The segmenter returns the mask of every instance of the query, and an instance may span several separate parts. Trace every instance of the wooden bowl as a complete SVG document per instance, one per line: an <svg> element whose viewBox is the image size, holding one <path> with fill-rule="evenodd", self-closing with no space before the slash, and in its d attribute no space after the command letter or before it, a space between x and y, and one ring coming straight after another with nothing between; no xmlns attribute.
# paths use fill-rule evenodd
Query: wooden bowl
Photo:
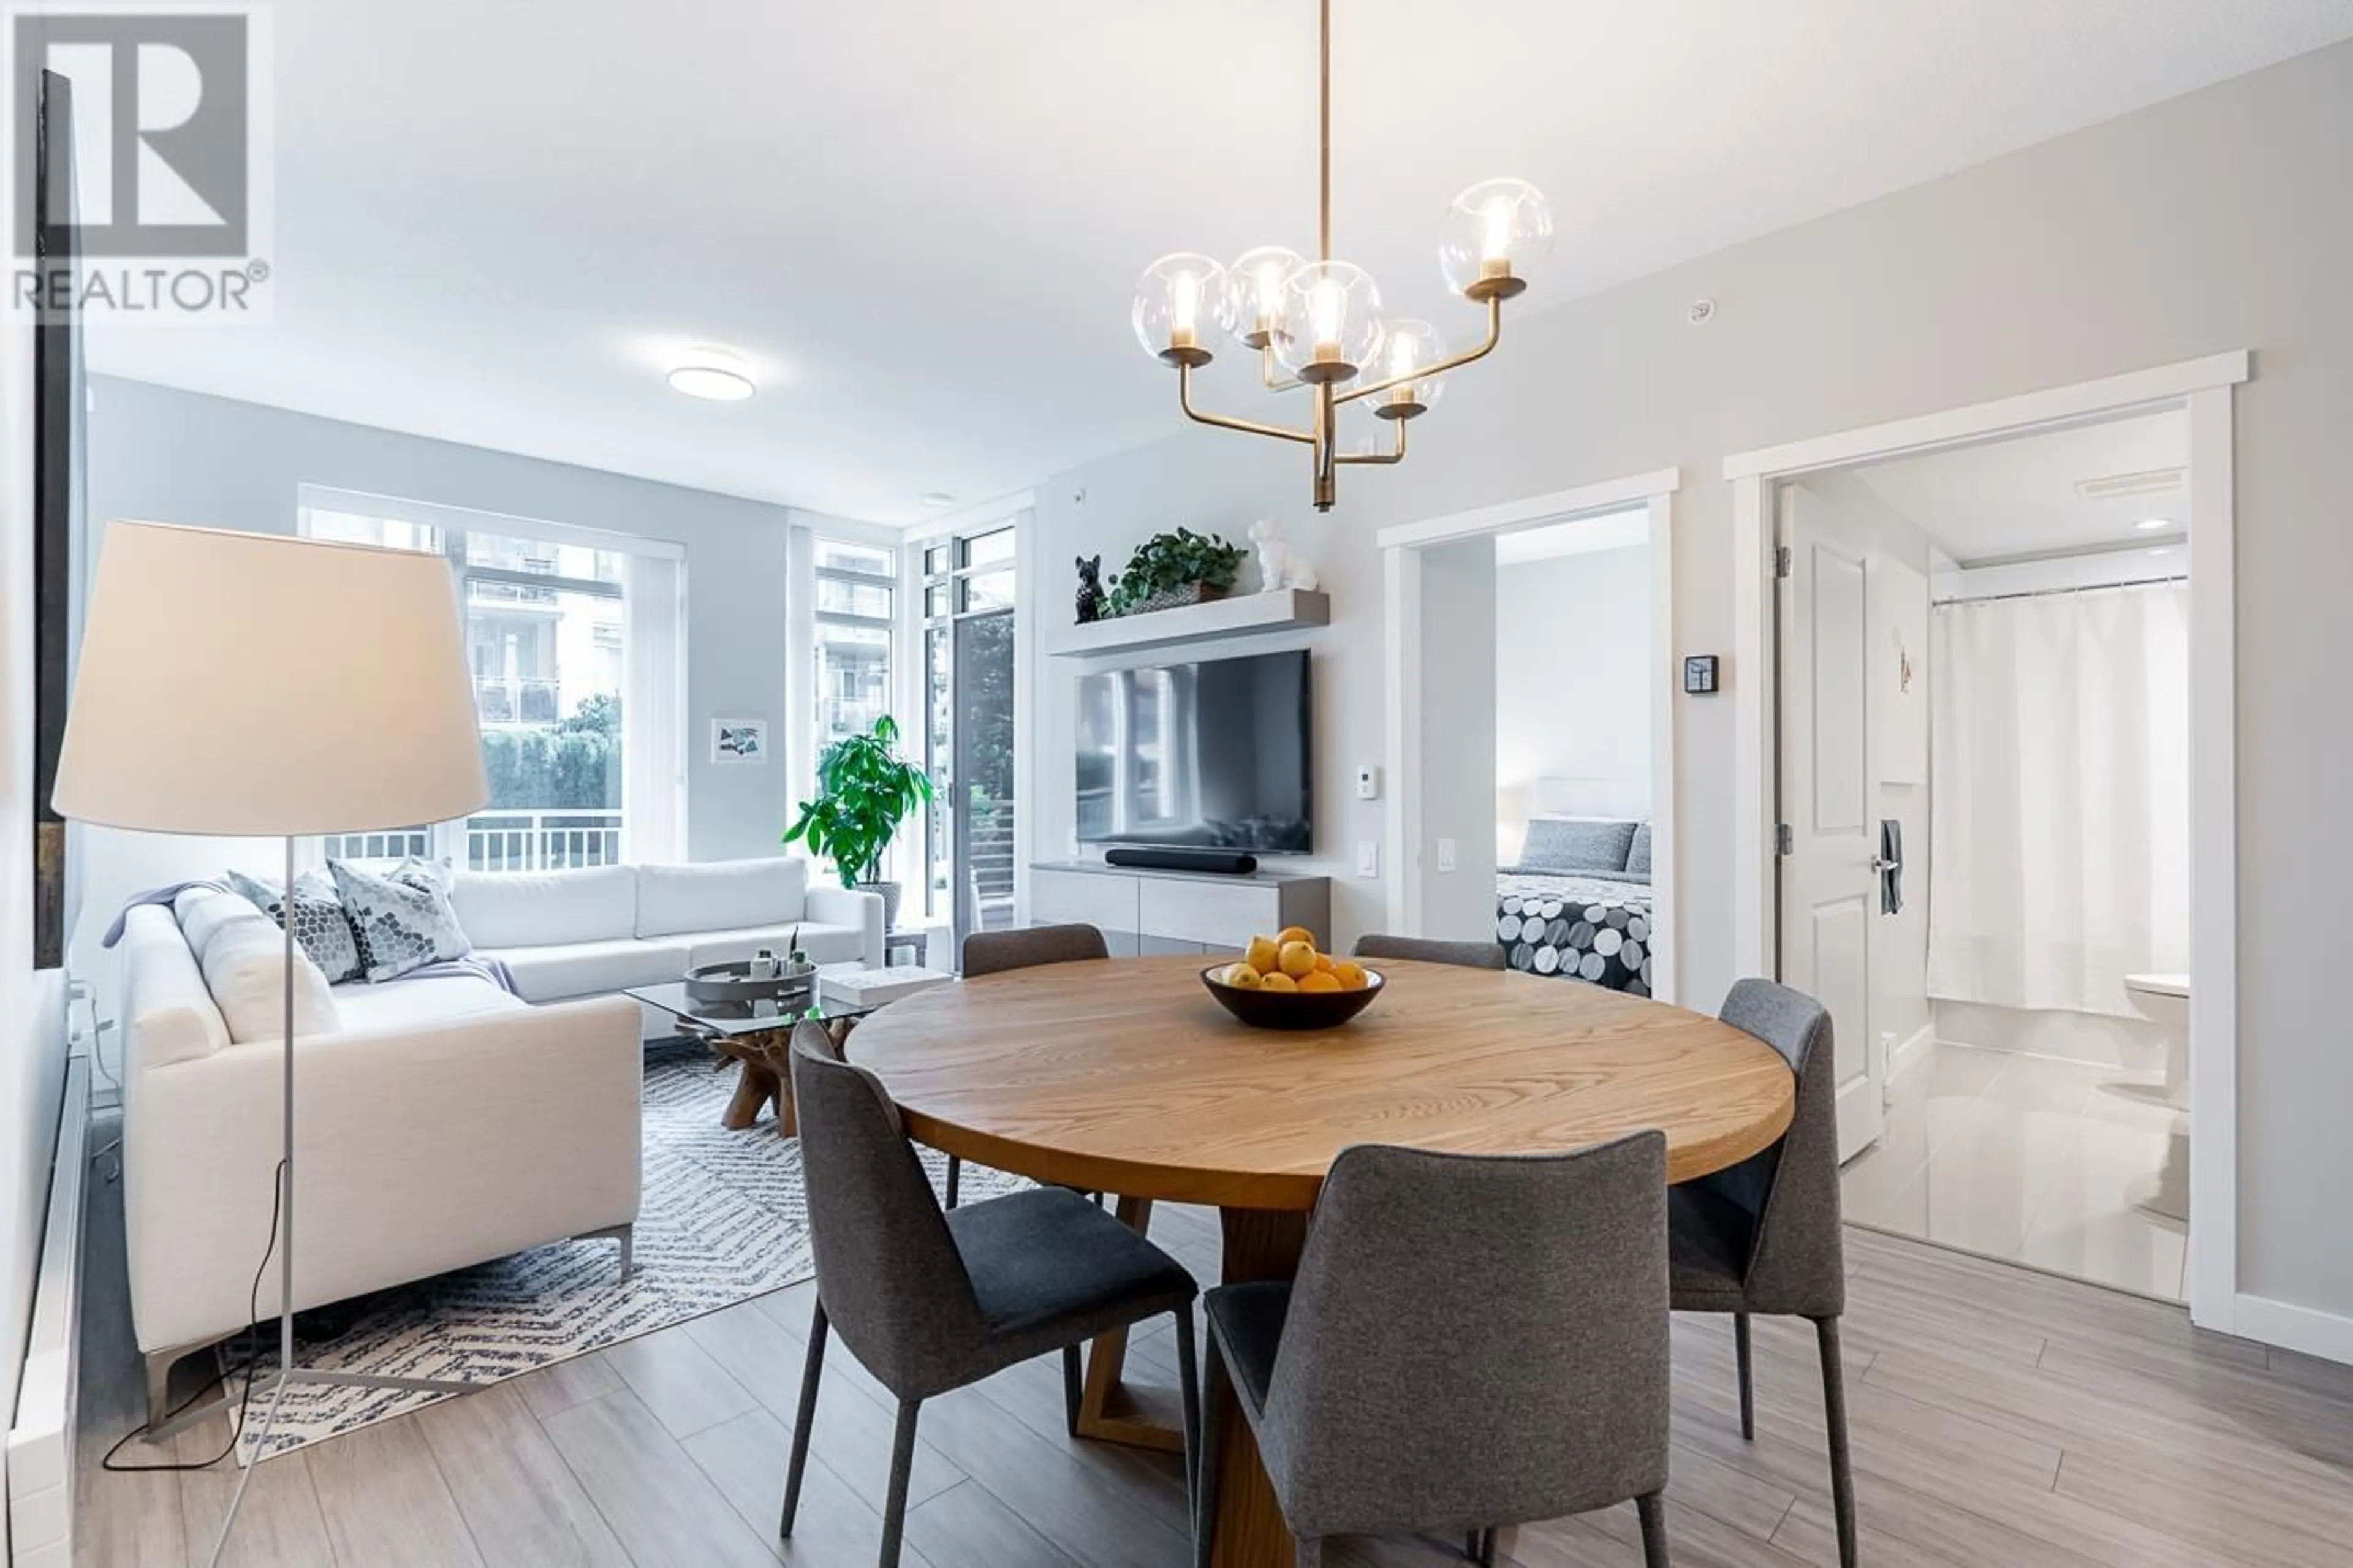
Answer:
<svg viewBox="0 0 2353 1568"><path fill-rule="evenodd" d="M1229 965L1219 964L1201 971L1201 979L1211 995L1240 1021L1250 1026L1268 1029L1309 1030L1334 1028L1347 1023L1377 999L1386 983L1381 973L1366 969L1367 984L1360 990L1320 993L1288 993L1231 987L1219 978Z"/></svg>

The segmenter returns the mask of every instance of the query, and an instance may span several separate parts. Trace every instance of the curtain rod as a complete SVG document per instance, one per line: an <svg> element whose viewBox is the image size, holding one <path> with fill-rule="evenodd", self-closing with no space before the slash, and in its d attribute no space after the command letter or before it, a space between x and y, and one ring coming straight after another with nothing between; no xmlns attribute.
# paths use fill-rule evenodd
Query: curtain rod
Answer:
<svg viewBox="0 0 2353 1568"><path fill-rule="evenodd" d="M2039 597L2066 595L2176 583L2187 583L2190 580L2186 573L2163 576L2135 579L2126 582L2052 588L1979 595L1959 595L1931 601L1935 606L1960 603L1987 603Z"/></svg>

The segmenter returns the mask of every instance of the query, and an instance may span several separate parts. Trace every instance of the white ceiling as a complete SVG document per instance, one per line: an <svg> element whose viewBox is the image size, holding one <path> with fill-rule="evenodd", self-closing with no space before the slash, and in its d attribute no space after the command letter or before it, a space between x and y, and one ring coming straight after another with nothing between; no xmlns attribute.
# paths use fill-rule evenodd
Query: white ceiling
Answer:
<svg viewBox="0 0 2353 1568"><path fill-rule="evenodd" d="M916 519L926 490L976 502L1176 427L1172 385L1131 339L1126 307L1137 272L1165 251L1314 244L1314 5L1310 0L876 0L859 4L584 0L277 0L275 324L252 330L126 329L92 336L97 370L883 521ZM1559 250L1531 306L1586 293L2353 35L2353 0L1775 0L1771 3L1493 0L1468 14L1428 0L1345 0L1335 48L1336 253L1371 268L1395 311L1451 321L1431 250L1443 202L1479 177L1517 172L1546 190L1559 216ZM736 346L762 371L763 393L748 404L701 405L667 391L659 374L677 346L708 340Z"/></svg>
<svg viewBox="0 0 2353 1568"><path fill-rule="evenodd" d="M2187 414L2172 411L2040 434L1860 468L1851 473L1922 528L1947 555L1964 567L2023 557L2160 544L2180 538L2186 528L2187 492L2181 489L2113 499L2086 500L2077 487L2085 480L2186 468L2189 459Z"/></svg>

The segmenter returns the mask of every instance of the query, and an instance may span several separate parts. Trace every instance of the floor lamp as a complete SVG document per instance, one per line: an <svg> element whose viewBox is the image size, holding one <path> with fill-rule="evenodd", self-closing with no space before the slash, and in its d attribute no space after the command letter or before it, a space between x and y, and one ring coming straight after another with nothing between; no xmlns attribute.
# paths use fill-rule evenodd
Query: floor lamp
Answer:
<svg viewBox="0 0 2353 1568"><path fill-rule="evenodd" d="M441 556L271 535L120 521L107 527L88 611L53 800L60 816L98 825L164 833L282 837L290 897L297 837L406 828L463 817L487 805L488 794L453 576ZM296 1179L293 921L288 919L282 1041L282 1173L280 1190L280 1364L257 1444L265 1446L288 1384L297 1383L464 1392L469 1384L297 1368L294 1360ZM254 1467L248 1466L221 1531L224 1544Z"/></svg>

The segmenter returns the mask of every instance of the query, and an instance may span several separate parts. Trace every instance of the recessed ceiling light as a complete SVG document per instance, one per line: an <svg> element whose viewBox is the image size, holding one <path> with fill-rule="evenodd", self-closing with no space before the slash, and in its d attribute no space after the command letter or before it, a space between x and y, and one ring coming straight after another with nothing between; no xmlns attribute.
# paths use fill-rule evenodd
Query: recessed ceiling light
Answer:
<svg viewBox="0 0 2353 1568"><path fill-rule="evenodd" d="M666 380L672 390L699 398L720 401L739 401L752 397L758 388L744 358L733 351L716 347L698 347L684 352L667 372Z"/></svg>
<svg viewBox="0 0 2353 1568"><path fill-rule="evenodd" d="M2161 557L2169 556L2172 552L2171 547L2158 547L2147 550L2147 554L2156 557Z"/></svg>
<svg viewBox="0 0 2353 1568"><path fill-rule="evenodd" d="M2160 517L2152 517L2141 521L2135 525L2137 530L2145 531L2165 529L2173 526L2172 520Z"/></svg>
<svg viewBox="0 0 2353 1568"><path fill-rule="evenodd" d="M920 496L921 504L928 508L944 508L954 504L955 498L947 492L931 491Z"/></svg>

